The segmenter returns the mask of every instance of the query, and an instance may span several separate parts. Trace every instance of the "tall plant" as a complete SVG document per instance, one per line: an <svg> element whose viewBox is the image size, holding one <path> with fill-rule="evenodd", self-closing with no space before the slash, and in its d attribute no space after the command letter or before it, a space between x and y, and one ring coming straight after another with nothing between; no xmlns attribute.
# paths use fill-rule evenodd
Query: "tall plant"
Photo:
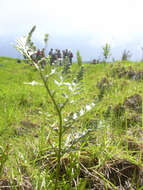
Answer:
<svg viewBox="0 0 143 190"><path fill-rule="evenodd" d="M128 50L124 50L122 54L122 59L121 57L122 61L127 61L132 55L130 51Z"/></svg>
<svg viewBox="0 0 143 190"><path fill-rule="evenodd" d="M76 112L72 112L68 113L65 117L65 115L63 111L65 107L69 104L75 104L80 100L76 99L75 101L75 95L77 98L77 95L81 93L83 82L82 83L84 71L83 66L80 66L80 67L76 74L71 70L71 64L67 63L62 66L55 65L53 66L50 65L50 59L49 57L45 57L40 60L35 62L31 57L35 52L35 47L31 40L31 37L36 28L35 25L28 34L19 39L17 39L17 43L15 47L18 51L28 59L28 61L32 63L35 67L39 73L42 80L45 88L54 106L54 108L58 117L58 127L57 131L58 137L58 145L52 145L53 150L54 149L57 160L56 174L56 178L55 189L59 188L58 187L58 182L60 177L61 159L63 155L67 152L80 140L82 136L80 136L72 141L72 136L68 137L66 133L70 127L71 130L73 126L73 124L78 117L82 116L85 112L90 110L94 105L94 103L91 103L91 105L87 105ZM43 59L46 63L46 65L44 69L42 68L40 64ZM51 81L55 84L56 88L51 90L50 85ZM87 132L83 134L83 136L87 135L90 131L85 131ZM46 44L48 40L48 38L47 37ZM59 100L63 100L60 103Z"/></svg>
<svg viewBox="0 0 143 190"><path fill-rule="evenodd" d="M77 62L79 66L82 66L82 58L80 54L79 49L77 52Z"/></svg>
<svg viewBox="0 0 143 190"><path fill-rule="evenodd" d="M49 34L45 34L44 40L45 44L44 50L45 49L46 51L47 48L49 36Z"/></svg>
<svg viewBox="0 0 143 190"><path fill-rule="evenodd" d="M102 47L104 59L105 64L107 61L107 59L112 55L110 54L111 48L110 46L107 42L103 48Z"/></svg>

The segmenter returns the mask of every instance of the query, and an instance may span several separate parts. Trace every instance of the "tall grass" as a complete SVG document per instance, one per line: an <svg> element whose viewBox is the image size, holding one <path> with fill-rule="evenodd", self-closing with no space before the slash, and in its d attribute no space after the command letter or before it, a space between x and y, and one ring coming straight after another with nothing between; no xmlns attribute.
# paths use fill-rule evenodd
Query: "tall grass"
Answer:
<svg viewBox="0 0 143 190"><path fill-rule="evenodd" d="M117 73L113 75L115 71L118 67L118 63L104 65L84 65L84 86L81 90L83 92L72 97L67 85L63 86L65 92L75 103L67 103L62 111L63 121L63 129L68 128L68 130L64 131L61 148L60 171L59 179L57 185L57 189L136 189L138 190L143 188L142 179L142 126L139 122L128 125L129 120L134 111L126 109L124 115L114 111L122 109L125 99L135 94L142 96L143 92L142 80L135 80L129 79L125 76L119 78ZM34 67L23 63L18 64L15 59L0 58L0 64L4 65L0 70L1 79L0 88L0 143L1 147L0 152L0 163L1 169L0 184L0 188L19 189L54 189L58 159L55 153L58 149L58 130L59 124L57 115L53 104L45 88L42 84L42 80L39 74ZM55 72L49 79L49 85L51 89L56 91L55 98L57 102L62 103L66 96L62 96L63 90L60 89L54 80L60 83L59 75ZM103 97L99 100L100 89L96 86L106 77L110 85L104 91ZM128 67L132 66L135 71L142 70L142 63L122 62L120 67L125 67L128 71ZM78 64L74 64L70 67L74 72L79 69ZM88 112L86 109L90 104L93 100L95 104ZM69 82L77 76L73 75L70 79L63 82ZM82 107L85 112L83 115L79 116ZM48 75L55 68L50 66ZM39 83L32 86L31 83L33 80ZM64 69L57 67L57 71L60 72ZM68 122L63 119L70 115ZM17 72L13 73L15 67ZM41 72L46 75L45 71Z"/></svg>

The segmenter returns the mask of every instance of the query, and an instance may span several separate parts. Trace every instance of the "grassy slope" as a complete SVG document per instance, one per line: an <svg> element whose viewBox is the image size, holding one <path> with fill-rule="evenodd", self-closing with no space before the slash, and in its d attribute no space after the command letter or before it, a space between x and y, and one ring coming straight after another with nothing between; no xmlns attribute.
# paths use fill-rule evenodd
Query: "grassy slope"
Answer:
<svg viewBox="0 0 143 190"><path fill-rule="evenodd" d="M133 186L137 183L133 176L126 176L124 180L119 170L121 181L116 179L117 171L111 177L110 175L114 170L121 169L118 162L127 167L126 161L131 169L129 173L133 173L135 166L140 172L140 166L142 166L142 155L141 140L142 126L134 124L133 126L128 128L125 122L120 127L121 117L118 122L114 114L114 110L112 110L108 118L104 118L104 114L110 105L113 108L120 103L123 104L125 98L135 94L136 93L142 96L143 92L143 85L142 81L136 81L128 79L125 77L120 78L116 77L112 77L112 68L110 64L106 65L85 65L85 90L81 96L85 97L76 106L77 112L84 105L94 101L96 105L91 111L87 113L75 122L75 130L79 130L83 128L95 128L95 130L89 137L87 141L88 145L82 150L75 151L68 154L63 159L63 174L65 174L61 183L61 189L70 189L69 178L73 178L72 190L76 186L80 189L106 189L113 189L124 184L124 182L131 178L130 186ZM49 128L56 120L51 102L47 96L46 92L43 86L33 86L24 84L24 82L30 82L34 80L40 82L40 77L32 67L23 63L16 63L15 59L1 57L0 60L0 142L1 149L0 160L0 186L8 185L15 189L21 188L28 189L53 189L54 179L54 170L51 169L51 157L47 151L49 146L48 142ZM110 82L111 86L104 90L103 97L99 99L100 90L97 86L97 82L101 80L105 76ZM132 66L135 70L141 69L143 63L129 63L121 63L126 67ZM67 112L72 109L75 110L75 107L68 106L65 111ZM54 137L50 136L51 143L56 143ZM130 141L136 148L130 148ZM96 130L95 126L96 121L99 126ZM66 168L67 159L70 164ZM114 63L113 67L116 67L117 63ZM72 167L72 173L68 168ZM72 69L76 69L75 65ZM140 187L135 186L136 189ZM125 121L127 117L125 116Z"/></svg>

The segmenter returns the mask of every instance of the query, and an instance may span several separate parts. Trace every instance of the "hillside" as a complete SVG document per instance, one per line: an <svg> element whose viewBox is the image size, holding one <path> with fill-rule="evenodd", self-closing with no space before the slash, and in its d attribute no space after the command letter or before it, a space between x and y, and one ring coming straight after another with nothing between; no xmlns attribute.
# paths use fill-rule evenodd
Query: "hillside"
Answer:
<svg viewBox="0 0 143 190"><path fill-rule="evenodd" d="M72 120L73 124L71 128L70 122L65 124L68 129L68 133L64 136L61 164L60 179L58 189L77 189L81 190L88 189L96 190L113 189L143 189L143 151L142 136L143 132L142 125L142 108L143 86L143 63L124 62L116 63L92 65L88 63L84 65L83 91L75 97L76 104L68 103L63 112L64 116L71 112L79 114L83 108L85 112L76 118ZM0 152L0 189L27 189L39 190L54 189L55 179L55 169L57 164L56 155L56 151L53 147L57 146L57 130L58 126L57 117L52 102L45 89L41 79L35 68L23 62L17 63L15 59L4 57L0 57ZM72 67L73 73L78 69L78 65L73 63ZM49 84L52 89L57 90L52 79ZM57 101L63 101L63 99L57 94ZM77 140L73 147L69 145ZM94 105L91 110L89 105ZM57 76L54 75L55 81Z"/></svg>

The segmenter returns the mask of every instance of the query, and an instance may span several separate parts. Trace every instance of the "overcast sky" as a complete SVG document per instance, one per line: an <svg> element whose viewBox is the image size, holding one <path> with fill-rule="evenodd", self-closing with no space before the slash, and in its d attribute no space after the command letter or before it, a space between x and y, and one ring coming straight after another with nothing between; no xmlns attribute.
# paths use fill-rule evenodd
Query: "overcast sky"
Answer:
<svg viewBox="0 0 143 190"><path fill-rule="evenodd" d="M122 53L125 48L129 50L133 53L132 59L136 60L141 58L141 47L143 47L143 0L22 0L0 0L0 56L16 56L18 55L11 45L12 41L14 44L15 39L25 34L27 34L33 25L37 26L36 30L33 37L36 43L41 47L45 32L50 34L49 43L49 48L71 48L75 54L77 49L80 50L81 54L85 60L96 58L102 54L102 47L105 43L109 43L111 45L113 57L120 58Z"/></svg>

